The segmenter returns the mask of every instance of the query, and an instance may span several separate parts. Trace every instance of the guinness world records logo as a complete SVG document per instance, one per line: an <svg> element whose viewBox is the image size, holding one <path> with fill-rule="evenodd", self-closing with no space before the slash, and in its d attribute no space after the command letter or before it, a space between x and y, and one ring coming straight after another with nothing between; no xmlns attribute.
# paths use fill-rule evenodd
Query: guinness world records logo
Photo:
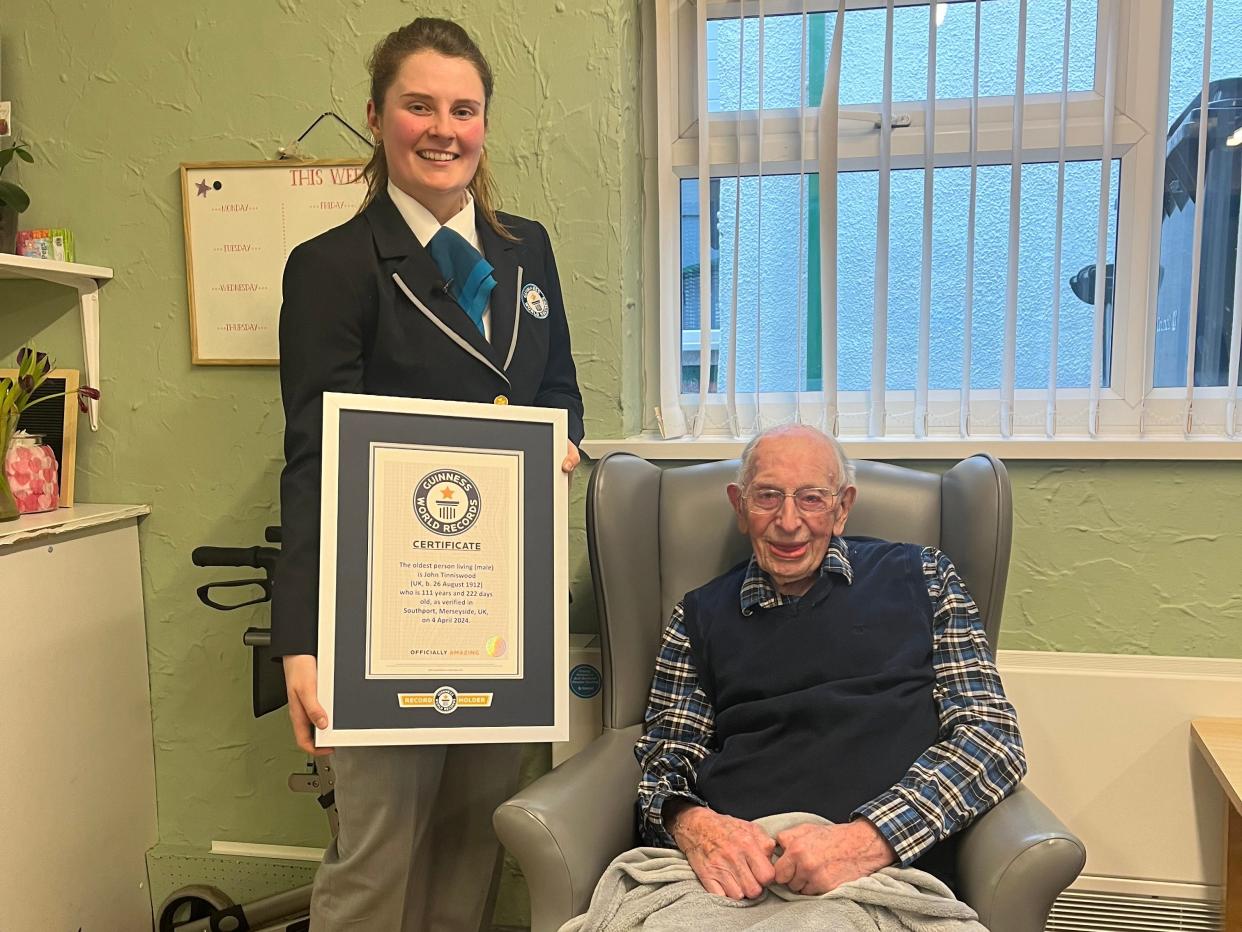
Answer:
<svg viewBox="0 0 1242 932"><path fill-rule="evenodd" d="M451 714L458 706L458 694L454 688L447 686L443 686L435 691L433 701L433 706L438 713L445 714Z"/></svg>
<svg viewBox="0 0 1242 932"><path fill-rule="evenodd" d="M443 536L453 536L463 533L476 523L481 512L481 498L477 485L462 472L452 469L441 469L427 474L416 486L413 505L415 514L421 524L433 533Z"/></svg>

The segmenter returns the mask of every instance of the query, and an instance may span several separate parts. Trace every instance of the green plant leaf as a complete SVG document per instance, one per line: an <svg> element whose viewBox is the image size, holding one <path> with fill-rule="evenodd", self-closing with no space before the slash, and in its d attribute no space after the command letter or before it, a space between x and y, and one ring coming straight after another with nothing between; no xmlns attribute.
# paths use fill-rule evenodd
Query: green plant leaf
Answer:
<svg viewBox="0 0 1242 932"><path fill-rule="evenodd" d="M65 397L67 393L62 391L62 392L47 394L33 400L26 404L24 410L48 400Z"/></svg>
<svg viewBox="0 0 1242 932"><path fill-rule="evenodd" d="M0 180L0 206L7 206L19 213L23 212L29 207L30 201L28 194L19 186L11 182Z"/></svg>
<svg viewBox="0 0 1242 932"><path fill-rule="evenodd" d="M30 206L30 199L28 193L16 183L0 180L0 207L7 206L19 213L23 212Z"/></svg>
<svg viewBox="0 0 1242 932"><path fill-rule="evenodd" d="M18 352L18 383L24 377L33 373L37 357L36 352L32 346L25 346Z"/></svg>
<svg viewBox="0 0 1242 932"><path fill-rule="evenodd" d="M24 406L23 401L24 392L19 384L14 380L8 380L9 386L0 397L0 418L20 413Z"/></svg>
<svg viewBox="0 0 1242 932"><path fill-rule="evenodd" d="M25 144L19 143L0 150L0 173L2 173L15 156L20 158L28 163L33 163L34 160L28 148Z"/></svg>

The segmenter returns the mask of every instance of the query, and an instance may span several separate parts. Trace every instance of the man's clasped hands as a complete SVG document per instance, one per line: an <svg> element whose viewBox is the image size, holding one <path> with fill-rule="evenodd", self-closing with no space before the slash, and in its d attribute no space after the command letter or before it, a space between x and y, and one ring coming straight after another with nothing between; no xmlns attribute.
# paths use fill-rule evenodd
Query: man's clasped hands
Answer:
<svg viewBox="0 0 1242 932"><path fill-rule="evenodd" d="M860 818L844 824L800 824L771 837L756 823L717 813L707 807L669 801L665 824L707 892L733 899L757 899L770 884L782 884L795 893L810 896L820 895L896 862L894 850L870 822Z"/></svg>

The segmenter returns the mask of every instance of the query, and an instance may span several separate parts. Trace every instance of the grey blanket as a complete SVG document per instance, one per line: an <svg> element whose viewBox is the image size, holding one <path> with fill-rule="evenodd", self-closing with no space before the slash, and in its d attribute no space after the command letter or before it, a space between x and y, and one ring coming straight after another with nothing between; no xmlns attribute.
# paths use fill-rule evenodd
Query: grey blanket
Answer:
<svg viewBox="0 0 1242 932"><path fill-rule="evenodd" d="M950 890L934 876L915 869L890 867L819 896L802 896L781 885L773 885L759 899L737 901L705 892L683 854L676 849L641 847L623 853L611 863L596 888L587 913L566 923L559 932L735 932L740 929L770 932L986 932L972 908L954 898ZM826 824L824 819L803 812L769 816L756 822L774 837L786 828L805 823Z"/></svg>

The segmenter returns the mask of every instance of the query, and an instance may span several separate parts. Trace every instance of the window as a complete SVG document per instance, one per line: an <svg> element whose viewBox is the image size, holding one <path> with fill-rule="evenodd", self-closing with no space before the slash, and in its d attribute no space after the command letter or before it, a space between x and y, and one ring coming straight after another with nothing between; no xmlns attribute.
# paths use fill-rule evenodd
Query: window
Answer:
<svg viewBox="0 0 1242 932"><path fill-rule="evenodd" d="M1196 199L1206 0L954 0L950 2L855 0L828 3L661 0L657 14L661 271L661 414L665 434L737 434L795 417L857 437L1234 435L1239 365L1235 321L1242 134L1242 0L1214 0L1203 199ZM835 166L835 212L820 193L823 165ZM1195 346L1194 383L1187 388L1188 346Z"/></svg>

